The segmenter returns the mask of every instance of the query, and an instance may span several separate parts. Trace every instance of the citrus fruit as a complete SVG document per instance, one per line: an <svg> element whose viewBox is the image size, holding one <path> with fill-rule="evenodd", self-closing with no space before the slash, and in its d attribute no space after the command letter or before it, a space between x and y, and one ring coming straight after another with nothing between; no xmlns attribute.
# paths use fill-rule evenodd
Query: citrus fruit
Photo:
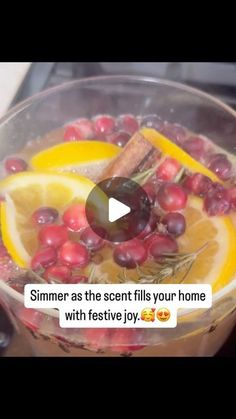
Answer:
<svg viewBox="0 0 236 419"><path fill-rule="evenodd" d="M51 207L57 209L60 214L72 202L85 202L89 194L95 185L88 179L78 175L70 174L35 172L24 172L18 174L9 176L0 182L1 193L5 197L5 201L1 203L1 219L2 237L4 244L12 258L20 267L24 268L28 267L32 256L38 247L37 229L32 220L32 215L34 211L41 207Z"/></svg>
<svg viewBox="0 0 236 419"><path fill-rule="evenodd" d="M170 140L157 131L153 129L149 128L144 128L139 132L156 147L162 151L166 155L172 157L181 163L187 169L192 172L197 172L209 177L213 182L222 182L214 173L192 157L185 151Z"/></svg>
<svg viewBox="0 0 236 419"><path fill-rule="evenodd" d="M229 216L218 216L209 218L206 213L202 210L202 199L195 197L189 197L188 207L182 212L186 221L186 230L184 234L177 239L180 253L190 253L195 252L203 246L207 245L198 255L183 283L207 283L212 284L213 293L217 291L228 283L236 272L235 248L236 238L236 230L234 225ZM118 282L118 275L122 273L122 269L112 261L112 250L105 248L101 252L105 261L100 265L96 267L96 274L100 279L110 282ZM166 283L178 283L186 271L182 271L174 277L165 280ZM127 271L127 275L130 279L135 281L138 277L135 269L131 269Z"/></svg>
<svg viewBox="0 0 236 419"><path fill-rule="evenodd" d="M75 170L80 173L88 176L89 172L93 172L97 168L101 171L103 166L107 164L110 160L118 155L121 149L117 146L112 144L100 141L80 141L78 142L71 142L63 143L41 151L33 156L30 162L30 166L35 170L66 171L70 171Z"/></svg>

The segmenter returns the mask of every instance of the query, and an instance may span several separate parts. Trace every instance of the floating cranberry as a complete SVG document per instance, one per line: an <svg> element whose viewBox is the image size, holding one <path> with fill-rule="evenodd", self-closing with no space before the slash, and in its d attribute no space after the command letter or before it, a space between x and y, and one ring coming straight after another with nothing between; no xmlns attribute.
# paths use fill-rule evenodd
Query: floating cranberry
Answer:
<svg viewBox="0 0 236 419"><path fill-rule="evenodd" d="M218 153L220 154L211 155L208 166L210 170L211 170L222 180L226 180L230 178L231 174L232 165L230 161L228 159L226 155Z"/></svg>
<svg viewBox="0 0 236 419"><path fill-rule="evenodd" d="M169 181L173 180L176 176L181 167L181 164L176 160L172 158L168 157L161 163L156 172L157 179L163 181Z"/></svg>
<svg viewBox="0 0 236 419"><path fill-rule="evenodd" d="M94 139L95 135L95 131L94 122L90 120L83 118L75 121L75 123L79 130L83 139Z"/></svg>
<svg viewBox="0 0 236 419"><path fill-rule="evenodd" d="M107 135L112 133L115 127L115 122L113 118L109 116L101 116L95 119L95 129L97 134L102 134Z"/></svg>
<svg viewBox="0 0 236 419"><path fill-rule="evenodd" d="M136 218L131 218L129 225L129 227L130 231L134 234L136 234L138 239L143 239L154 231L157 225L157 223L158 217L154 214L152 214L147 224L147 220L143 219L138 220L138 223Z"/></svg>
<svg viewBox="0 0 236 419"><path fill-rule="evenodd" d="M47 226L43 226L39 233L38 237L41 244L47 246L51 246L57 248L59 247L68 240L68 232L66 227L62 225L45 225Z"/></svg>
<svg viewBox="0 0 236 419"><path fill-rule="evenodd" d="M62 282L66 283L70 282L71 272L69 268L65 266L59 266L55 265L47 268L44 273L44 278L48 281L50 282L50 280L52 281L55 279Z"/></svg>
<svg viewBox="0 0 236 419"><path fill-rule="evenodd" d="M132 240L125 242L121 244L117 245L113 253L113 258L116 263L121 266L130 269L134 268L138 265L140 265L144 263L147 257L147 252L144 245L142 241L137 239L132 239Z"/></svg>
<svg viewBox="0 0 236 419"><path fill-rule="evenodd" d="M185 217L180 213L175 212L171 212L167 214L161 219L161 223L166 227L168 233L173 236L177 237L185 233L186 228L186 224Z"/></svg>
<svg viewBox="0 0 236 419"><path fill-rule="evenodd" d="M189 192L193 193L195 195L203 197L208 191L212 186L212 183L211 179L206 176L199 173L195 173L195 174L187 176L184 180L183 185L185 189Z"/></svg>
<svg viewBox="0 0 236 419"><path fill-rule="evenodd" d="M88 226L88 223L86 215L85 207L83 204L75 203L77 204L73 204L64 212L63 217L63 221L64 223L70 230L75 231L79 231L84 228Z"/></svg>
<svg viewBox="0 0 236 419"><path fill-rule="evenodd" d="M166 137L174 142L178 144L182 144L183 141L186 137L186 132L184 128L180 126L172 124L165 124L161 130L161 133Z"/></svg>
<svg viewBox="0 0 236 419"><path fill-rule="evenodd" d="M207 194L204 199L204 208L209 216L223 215L228 213L230 210L231 206L230 199L230 195L228 191L222 187L221 188L216 186L209 190Z"/></svg>
<svg viewBox="0 0 236 419"><path fill-rule="evenodd" d="M33 270L37 270L41 268L46 268L51 265L55 263L57 259L57 255L56 250L52 247L45 247L39 250L38 250L34 256L31 261L31 266Z"/></svg>
<svg viewBox="0 0 236 419"><path fill-rule="evenodd" d="M130 135L128 133L124 132L117 132L112 134L107 137L108 142L118 146L120 147L124 147L126 145L130 138Z"/></svg>
<svg viewBox="0 0 236 419"><path fill-rule="evenodd" d="M6 171L10 174L26 171L28 166L26 162L23 159L15 157L10 157L5 160L5 167Z"/></svg>
<svg viewBox="0 0 236 419"><path fill-rule="evenodd" d="M149 256L153 257L154 259L158 261L160 260L162 255L166 253L176 253L178 250L178 246L176 240L170 236L165 235L157 233L153 233L152 235L148 237L145 243Z"/></svg>
<svg viewBox="0 0 236 419"><path fill-rule="evenodd" d="M217 192L221 193L219 192L223 192L225 191L225 187L221 184L218 182L213 182L211 185L210 189L209 187L209 195L213 195L212 194Z"/></svg>
<svg viewBox="0 0 236 419"><path fill-rule="evenodd" d="M140 350L146 346L142 344L141 345L142 339L142 333L140 330L134 329L125 329L121 328L123 329L118 329L112 330L111 335L110 342L111 350L114 352L122 353L126 353L135 351Z"/></svg>
<svg viewBox="0 0 236 419"><path fill-rule="evenodd" d="M96 227L97 235L96 233L92 228L88 227L84 229L81 234L80 239L86 247L90 249L90 250L94 250L94 251L99 249L104 246L104 241L102 237L104 237L106 236L106 232L102 228Z"/></svg>
<svg viewBox="0 0 236 419"><path fill-rule="evenodd" d="M76 242L68 241L67 242L63 244L59 251L59 261L63 264L70 266L77 267L84 267L89 263L90 257L89 253L85 246L82 244Z"/></svg>
<svg viewBox="0 0 236 419"><path fill-rule="evenodd" d="M203 157L205 145L205 141L201 138L196 136L191 136L185 141L183 147L187 153L188 153L193 157L198 160L201 160L202 156Z"/></svg>
<svg viewBox="0 0 236 419"><path fill-rule="evenodd" d="M42 207L38 209L32 214L32 219L35 224L40 224L38 225L46 224L50 224L54 223L57 219L59 215L58 211L54 208L48 207Z"/></svg>
<svg viewBox="0 0 236 419"><path fill-rule="evenodd" d="M122 115L118 120L118 128L132 135L139 129L139 124L136 118L132 115Z"/></svg>
<svg viewBox="0 0 236 419"><path fill-rule="evenodd" d="M75 141L82 140L84 139L81 131L79 127L75 124L71 125L69 125L65 128L64 137L64 141L68 142L71 141Z"/></svg>
<svg viewBox="0 0 236 419"><path fill-rule="evenodd" d="M236 187L234 187L228 190L228 191L230 199L231 205L233 210L236 210Z"/></svg>
<svg viewBox="0 0 236 419"><path fill-rule="evenodd" d="M166 211L177 211L182 209L185 208L187 201L187 194L183 188L179 185L172 183L166 183L162 185L161 186L157 193L157 202L160 206L160 207Z"/></svg>

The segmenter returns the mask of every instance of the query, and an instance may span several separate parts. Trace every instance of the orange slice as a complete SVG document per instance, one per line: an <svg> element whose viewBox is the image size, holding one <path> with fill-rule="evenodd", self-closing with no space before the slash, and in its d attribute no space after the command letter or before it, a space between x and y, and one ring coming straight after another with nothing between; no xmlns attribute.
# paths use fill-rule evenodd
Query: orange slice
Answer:
<svg viewBox="0 0 236 419"><path fill-rule="evenodd" d="M203 165L197 161L182 149L170 140L155 130L150 128L144 128L140 131L143 136L152 143L156 147L161 150L164 154L174 158L180 162L183 166L192 172L197 172L209 177L213 182L218 182L223 183L213 172L208 169Z"/></svg>
<svg viewBox="0 0 236 419"><path fill-rule="evenodd" d="M28 267L32 256L36 250L38 245L37 236L37 230L31 220L31 216L34 211L39 208L45 206L56 208L60 213L72 201L76 201L85 202L89 194L95 185L92 181L79 175L71 174L60 174L29 172L23 172L18 174L10 176L0 182L1 193L5 196L6 200L1 203L1 225L3 242L12 258L20 267L24 268Z"/></svg>

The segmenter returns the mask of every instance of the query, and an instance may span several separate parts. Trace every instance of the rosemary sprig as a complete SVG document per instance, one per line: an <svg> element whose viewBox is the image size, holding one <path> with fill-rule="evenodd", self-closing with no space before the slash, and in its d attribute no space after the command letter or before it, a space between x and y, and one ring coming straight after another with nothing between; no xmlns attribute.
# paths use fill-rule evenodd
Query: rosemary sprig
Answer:
<svg viewBox="0 0 236 419"><path fill-rule="evenodd" d="M159 166L163 161L163 158L159 159L156 164L150 168L142 172L137 173L132 176L131 179L133 181L139 184L140 185L142 185L146 183L148 179L152 177Z"/></svg>
<svg viewBox="0 0 236 419"><path fill-rule="evenodd" d="M168 278L174 278L177 273L183 272L183 276L179 279L179 283L183 283L186 278L199 254L208 246L209 242L207 242L200 248L196 251L191 253L181 253L183 254L176 253L168 253L164 254L161 263L156 263L152 265L147 265L141 268L137 265L136 270L138 276L135 282L127 276L127 271L123 270L121 274L117 275L120 282L125 283L133 282L151 284L158 284L164 282Z"/></svg>
<svg viewBox="0 0 236 419"><path fill-rule="evenodd" d="M182 180L183 176L184 175L186 170L185 167L182 166L181 168L176 175L174 179L174 183L178 183Z"/></svg>
<svg viewBox="0 0 236 419"><path fill-rule="evenodd" d="M145 183L154 173L153 167L149 169L139 173L137 173L131 177L132 180L140 185Z"/></svg>
<svg viewBox="0 0 236 419"><path fill-rule="evenodd" d="M94 264L91 268L88 278L88 282L89 284L93 283L95 282L93 282L95 278L94 279L95 275L96 267Z"/></svg>
<svg viewBox="0 0 236 419"><path fill-rule="evenodd" d="M141 185L145 184L148 180L150 178L153 176L157 169L165 159L166 157L167 156L163 156L153 167L142 172L134 174L131 178L131 180L132 180L140 185ZM173 182L178 183L181 181L185 172L185 167L181 167L174 179Z"/></svg>

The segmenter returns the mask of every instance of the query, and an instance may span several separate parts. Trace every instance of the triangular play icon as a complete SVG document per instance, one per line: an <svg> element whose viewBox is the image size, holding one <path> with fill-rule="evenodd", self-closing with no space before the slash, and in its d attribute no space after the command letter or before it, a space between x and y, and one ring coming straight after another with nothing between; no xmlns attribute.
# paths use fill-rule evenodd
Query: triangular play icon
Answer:
<svg viewBox="0 0 236 419"><path fill-rule="evenodd" d="M109 222L113 222L117 220L122 217L131 212L131 208L114 198L109 198L109 203L108 214Z"/></svg>

